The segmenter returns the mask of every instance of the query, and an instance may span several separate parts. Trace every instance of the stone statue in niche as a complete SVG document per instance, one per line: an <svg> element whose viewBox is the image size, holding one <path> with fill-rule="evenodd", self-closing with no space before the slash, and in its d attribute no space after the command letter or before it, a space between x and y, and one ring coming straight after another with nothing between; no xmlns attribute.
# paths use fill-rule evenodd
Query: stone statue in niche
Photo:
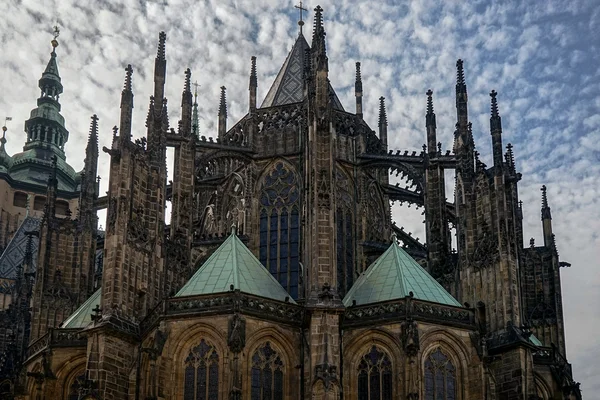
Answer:
<svg viewBox="0 0 600 400"><path fill-rule="evenodd" d="M228 345L231 351L235 353L240 353L245 346L246 334L246 321L240 315L236 313L231 317L229 321L228 334Z"/></svg>

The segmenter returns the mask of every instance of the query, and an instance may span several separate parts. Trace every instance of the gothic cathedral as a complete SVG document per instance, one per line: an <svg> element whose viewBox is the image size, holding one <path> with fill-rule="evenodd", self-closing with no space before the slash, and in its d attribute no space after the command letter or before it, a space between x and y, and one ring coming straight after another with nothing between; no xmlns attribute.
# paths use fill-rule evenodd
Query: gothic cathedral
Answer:
<svg viewBox="0 0 600 400"><path fill-rule="evenodd" d="M251 59L247 115L228 127L226 91L222 88L215 139L199 135L197 103L191 89L191 70L186 70L179 122L172 128L165 98L166 35L160 32L154 72L154 92L148 108L145 137L132 141L132 119L134 70L126 67L119 127L114 127L111 147L101 149L111 157L108 196L98 196L98 117L92 116L84 169L77 173L66 161L64 150L68 137L59 100L62 89L55 38L51 58L39 82L40 96L25 125L26 141L22 153L7 155L4 135L0 145L0 320L0 397L4 399L80 399L281 400L330 399L379 400L582 399L566 358L560 267L545 187L542 192L543 245L523 247L522 208L518 198L518 174L511 145L504 147L497 92L491 91L490 131L494 164L489 168L478 157L468 116L467 80L461 59L457 61L456 102L457 117L453 151L443 152L438 144L432 90L423 98L426 146L419 152L389 150L385 102L381 97L377 133L363 121L361 63L356 63L355 108L349 113L340 102L330 82L322 8L316 6L310 45L301 31L265 99L258 105L256 58ZM426 244L392 223L390 205L395 200L425 207ZM454 201L447 202L445 171L455 172ZM174 148L173 181L167 182L167 147ZM411 184L405 188L389 183L391 174L400 174ZM98 229L97 210L108 209L104 232ZM165 202L173 204L169 224L165 223Z"/></svg>

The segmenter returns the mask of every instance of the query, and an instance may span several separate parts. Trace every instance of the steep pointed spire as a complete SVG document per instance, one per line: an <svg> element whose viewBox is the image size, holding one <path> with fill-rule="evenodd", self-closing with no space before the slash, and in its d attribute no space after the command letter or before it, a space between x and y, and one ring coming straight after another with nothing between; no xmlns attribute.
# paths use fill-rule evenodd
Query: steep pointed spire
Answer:
<svg viewBox="0 0 600 400"><path fill-rule="evenodd" d="M184 137L188 138L192 136L192 108L191 77L191 71L188 67L185 72L184 85L184 89L182 95L181 108L182 118L181 122L179 126L181 131L178 133Z"/></svg>
<svg viewBox="0 0 600 400"><path fill-rule="evenodd" d="M494 166L496 174L500 174L503 169L503 154L501 118L498 112L498 106L496 97L498 93L494 90L490 91L491 103L491 110L490 127L492 138L493 154Z"/></svg>
<svg viewBox="0 0 600 400"><path fill-rule="evenodd" d="M363 118L362 102L363 90L362 84L361 69L361 63L356 61L356 68L355 87L356 109L356 114L359 118Z"/></svg>
<svg viewBox="0 0 600 400"><path fill-rule="evenodd" d="M91 118L90 132L88 138L88 142L86 148L86 155L98 155L98 118L95 113Z"/></svg>
<svg viewBox="0 0 600 400"><path fill-rule="evenodd" d="M462 93L466 94L467 90L466 85L462 59L458 59L456 64L457 70L457 75L456 92L462 94Z"/></svg>
<svg viewBox="0 0 600 400"><path fill-rule="evenodd" d="M162 100L164 96L164 87L166 75L166 65L165 52L166 34L164 31L159 33L159 40L157 48L157 55L155 61L154 81L155 85L154 90L154 96L157 102L157 106L160 107Z"/></svg>
<svg viewBox="0 0 600 400"><path fill-rule="evenodd" d="M95 113L91 118L90 131L86 148L86 154L84 162L84 167L81 178L81 188L79 202L78 219L81 224L95 229L96 218L95 213L95 201L98 195L98 185L96 180L98 159L98 118Z"/></svg>
<svg viewBox="0 0 600 400"><path fill-rule="evenodd" d="M226 87L222 85L221 90L218 118L218 137L223 138L226 132L227 128L226 126L227 122L227 115L226 92Z"/></svg>
<svg viewBox="0 0 600 400"><path fill-rule="evenodd" d="M543 233L544 241L544 245L548 247L555 247L554 235L553 233L551 211L548 203L546 186L544 184L541 188L542 195L542 199L541 216Z"/></svg>
<svg viewBox="0 0 600 400"><path fill-rule="evenodd" d="M379 100L380 100L379 115L379 136L382 143L387 147L387 130L388 124L386 111L385 104L385 99L382 95Z"/></svg>
<svg viewBox="0 0 600 400"><path fill-rule="evenodd" d="M322 13L323 9L318 5L314 10L315 12L311 50L313 54L313 67L315 71L328 71L328 61L326 53L326 48L325 35L326 35L323 24L323 17Z"/></svg>
<svg viewBox="0 0 600 400"><path fill-rule="evenodd" d="M252 55L251 60L251 69L249 83L249 111L253 113L256 109L257 99L257 80L256 61L256 57Z"/></svg>
<svg viewBox="0 0 600 400"><path fill-rule="evenodd" d="M125 69L126 73L125 77L124 86L121 96L121 102L120 109L121 107L120 124L120 142L122 143L130 141L131 136L133 101L134 96L132 90L132 81L133 69L130 63Z"/></svg>
<svg viewBox="0 0 600 400"><path fill-rule="evenodd" d="M427 139L427 143L428 153L430 157L436 157L436 146L437 142L436 133L436 117L434 112L432 94L433 96L433 92L430 88L426 93L427 97L427 110L426 119Z"/></svg>
<svg viewBox="0 0 600 400"><path fill-rule="evenodd" d="M64 150L64 145L68 139L68 133L64 123L64 117L60 114L61 106L59 102L59 98L63 91L61 80L58 69L56 49L58 45L56 32L52 43L52 51L50 55L50 59L38 83L41 92L40 96L37 100L37 107L31 111L30 117L25 123L25 131L27 134L27 141L24 147L24 151L35 148L49 149L61 159L65 159ZM43 157L41 163L48 165L48 157Z"/></svg>
<svg viewBox="0 0 600 400"><path fill-rule="evenodd" d="M194 95L194 99L192 115L192 133L195 140L199 140L200 136L199 135L199 124L198 105L197 101L198 91L198 86L200 86L196 83L198 82L194 83L195 88Z"/></svg>

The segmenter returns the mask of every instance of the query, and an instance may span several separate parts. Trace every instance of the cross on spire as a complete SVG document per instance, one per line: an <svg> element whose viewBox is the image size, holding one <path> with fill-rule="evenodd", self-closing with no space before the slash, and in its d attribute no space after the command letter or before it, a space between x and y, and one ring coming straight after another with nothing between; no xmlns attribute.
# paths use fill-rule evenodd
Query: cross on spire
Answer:
<svg viewBox="0 0 600 400"><path fill-rule="evenodd" d="M298 23L300 31L300 35L302 35L302 28L304 24L303 17L303 11L307 11L308 13L308 9L306 7L305 9L302 1L300 1L298 5L295 5L293 6L299 10L299 19Z"/></svg>
<svg viewBox="0 0 600 400"><path fill-rule="evenodd" d="M59 29L58 25L55 25L53 28L53 37L55 40L59 37L60 33L60 29Z"/></svg>
<svg viewBox="0 0 600 400"><path fill-rule="evenodd" d="M197 97L198 89L201 85L196 81L191 85L195 87L194 92L194 96Z"/></svg>

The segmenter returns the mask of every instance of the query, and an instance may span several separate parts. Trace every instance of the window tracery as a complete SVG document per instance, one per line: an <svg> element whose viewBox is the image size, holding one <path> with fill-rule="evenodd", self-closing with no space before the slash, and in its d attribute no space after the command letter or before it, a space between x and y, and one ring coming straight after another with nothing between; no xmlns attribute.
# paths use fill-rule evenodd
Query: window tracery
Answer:
<svg viewBox="0 0 600 400"><path fill-rule="evenodd" d="M271 346L270 342L266 342L263 346L256 350L252 357L251 380L251 400L283 400L283 386L285 370L284 369L284 364L280 356Z"/></svg>
<svg viewBox="0 0 600 400"><path fill-rule="evenodd" d="M214 346L202 339L196 347L192 348L188 356L185 361L184 382L184 400L201 400L218 399L219 369L219 356Z"/></svg>
<svg viewBox="0 0 600 400"><path fill-rule="evenodd" d="M448 357L438 348L428 356L425 362L425 400L456 400L456 368Z"/></svg>
<svg viewBox="0 0 600 400"><path fill-rule="evenodd" d="M85 371L84 372L80 374L75 377L70 385L69 390L68 400L77 400L79 399L86 380Z"/></svg>
<svg viewBox="0 0 600 400"><path fill-rule="evenodd" d="M388 356L375 345L371 347L370 351L363 356L358 367L358 400L391 400L393 391L392 386L392 365Z"/></svg>
<svg viewBox="0 0 600 400"><path fill-rule="evenodd" d="M288 292L294 299L298 299L299 271L299 252L300 240L299 217L299 184L296 174L285 166L282 162L278 162L273 169L263 180L260 195L259 232L260 245L259 250L259 258L262 263Z"/></svg>

